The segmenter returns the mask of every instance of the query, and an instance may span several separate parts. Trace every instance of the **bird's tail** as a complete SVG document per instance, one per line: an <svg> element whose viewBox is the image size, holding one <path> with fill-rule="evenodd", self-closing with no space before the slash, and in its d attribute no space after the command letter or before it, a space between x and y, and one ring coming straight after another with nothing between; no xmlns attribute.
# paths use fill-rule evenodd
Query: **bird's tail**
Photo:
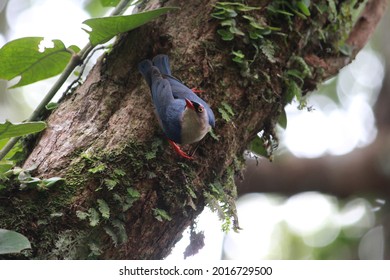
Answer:
<svg viewBox="0 0 390 280"><path fill-rule="evenodd" d="M150 88L152 84L152 71L153 65L151 60L145 59L138 64L138 69L139 71L143 76L149 86Z"/></svg>
<svg viewBox="0 0 390 280"><path fill-rule="evenodd" d="M167 55L159 54L153 58L153 64L158 68L161 73L161 74L171 76L171 73L169 59Z"/></svg>

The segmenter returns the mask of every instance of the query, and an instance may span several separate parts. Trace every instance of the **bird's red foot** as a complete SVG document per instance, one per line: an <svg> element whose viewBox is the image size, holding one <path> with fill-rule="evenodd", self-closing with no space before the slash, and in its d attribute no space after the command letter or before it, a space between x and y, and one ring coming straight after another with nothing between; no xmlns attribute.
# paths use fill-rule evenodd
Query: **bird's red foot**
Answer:
<svg viewBox="0 0 390 280"><path fill-rule="evenodd" d="M191 88L191 90L195 93L202 93L206 91L202 90L201 90L194 87L195 88Z"/></svg>
<svg viewBox="0 0 390 280"><path fill-rule="evenodd" d="M183 151L181 149L176 143L169 139L168 140L169 142L177 154L178 154L182 157L187 159L191 159L192 160L193 158Z"/></svg>

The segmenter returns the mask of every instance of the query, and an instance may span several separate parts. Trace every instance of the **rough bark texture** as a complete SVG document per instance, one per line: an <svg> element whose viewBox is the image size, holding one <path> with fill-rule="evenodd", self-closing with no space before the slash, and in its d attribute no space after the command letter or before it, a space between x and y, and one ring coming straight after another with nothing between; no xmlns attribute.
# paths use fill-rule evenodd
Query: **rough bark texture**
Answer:
<svg viewBox="0 0 390 280"><path fill-rule="evenodd" d="M319 51L321 44L333 45L330 35L327 42L308 39L316 29L328 28L332 24L325 14L313 13L311 21L295 16L290 23L282 17L269 17L265 8L271 1L261 1L257 16L281 27L286 36L270 35L266 37L278 48L273 62L261 53L254 66L259 75L258 79L240 77L240 70L231 59L231 49L241 48L247 54L253 53L253 48L241 42L223 42L216 31L220 22L210 17L216 1L173 1L165 1L165 6L176 6L180 9L119 38L112 51L101 58L90 73L85 83L63 101L60 106L48 119L48 128L43 132L25 163L25 167L36 165L35 175L41 177L62 176L67 180L62 186L43 192L14 190L0 211L1 215L14 209L1 224L27 235L34 245L31 257L36 258L160 259L165 257L180 238L183 230L190 225L211 197L224 198L222 192L235 192L227 187L215 191L215 187L230 184L233 173L240 170L243 152L257 133L263 129L266 135L272 135L272 130L286 101L286 83L283 73L292 66L291 56L301 56L312 69L313 76L305 78L302 87L303 93L313 89L317 83L335 73L352 59L336 52L326 53ZM159 53L170 55L173 73L191 87L196 86L206 90L202 97L209 102L217 117L215 133L219 138L206 137L195 151L195 161L180 160L167 146L155 119L148 89L135 67L142 58L150 58ZM225 121L218 112L222 102L229 104L234 112L231 121ZM386 0L369 1L369 5L384 8ZM381 13L366 15L379 19ZM250 4L259 6L259 1L246 1ZM102 201L108 205L110 210L108 215ZM170 218L164 216L160 209L169 214ZM134 190L139 191L140 197L134 194ZM356 52L362 46L356 45Z"/></svg>

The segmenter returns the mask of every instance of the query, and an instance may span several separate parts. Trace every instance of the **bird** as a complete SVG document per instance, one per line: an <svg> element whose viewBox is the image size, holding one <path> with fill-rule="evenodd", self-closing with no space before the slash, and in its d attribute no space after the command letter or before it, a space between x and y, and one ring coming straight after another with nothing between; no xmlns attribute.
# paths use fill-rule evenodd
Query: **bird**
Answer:
<svg viewBox="0 0 390 280"><path fill-rule="evenodd" d="M169 142L176 152L181 156L188 159L194 159L179 148L179 144L190 144L200 141L215 125L215 117L213 112L208 104L180 81L172 75L168 56L164 54L160 54L151 59L144 59L138 65L138 69L149 86L156 115L162 129Z"/></svg>

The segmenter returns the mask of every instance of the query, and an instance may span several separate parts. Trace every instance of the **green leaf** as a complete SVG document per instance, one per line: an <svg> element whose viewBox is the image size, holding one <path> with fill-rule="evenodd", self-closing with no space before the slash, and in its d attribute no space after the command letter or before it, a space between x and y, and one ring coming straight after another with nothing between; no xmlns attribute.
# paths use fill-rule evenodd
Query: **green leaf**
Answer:
<svg viewBox="0 0 390 280"><path fill-rule="evenodd" d="M28 172L20 172L18 176L18 180L19 180L21 184L37 185L41 180L40 179L36 177L32 177Z"/></svg>
<svg viewBox="0 0 390 280"><path fill-rule="evenodd" d="M166 211L162 209L154 208L156 209L153 209L154 216L158 221L162 222L164 220L171 221L172 219Z"/></svg>
<svg viewBox="0 0 390 280"><path fill-rule="evenodd" d="M50 111L50 110L54 110L54 109L58 108L59 104L55 102L52 102L48 103L45 107L46 109Z"/></svg>
<svg viewBox="0 0 390 280"><path fill-rule="evenodd" d="M237 16L237 12L233 9L228 8L224 8L224 9L226 16L227 16L232 18Z"/></svg>
<svg viewBox="0 0 390 280"><path fill-rule="evenodd" d="M221 114L221 117L227 122L229 122L231 120L229 114L223 109L225 108L219 107L218 110Z"/></svg>
<svg viewBox="0 0 390 280"><path fill-rule="evenodd" d="M114 174L118 176L122 177L126 175L126 172L124 170L116 168L115 170L114 168Z"/></svg>
<svg viewBox="0 0 390 280"><path fill-rule="evenodd" d="M297 4L297 6L302 13L306 16L310 16L311 14L309 10L308 6L305 2L304 4L304 1L299 1Z"/></svg>
<svg viewBox="0 0 390 280"><path fill-rule="evenodd" d="M27 238L21 234L13 231L2 229L0 229L0 254L19 253L23 250L26 249L30 249L31 245Z"/></svg>
<svg viewBox="0 0 390 280"><path fill-rule="evenodd" d="M221 36L222 40L226 41L230 41L234 39L234 34L229 31L230 30L223 29L219 29L218 28L217 33Z"/></svg>
<svg viewBox="0 0 390 280"><path fill-rule="evenodd" d="M291 13L284 10L278 9L272 6L273 5L268 5L267 8L267 10L275 14L280 14L290 17L294 16L295 15Z"/></svg>
<svg viewBox="0 0 390 280"><path fill-rule="evenodd" d="M351 45L349 45L345 43L341 45L338 48L341 53L347 56L351 56L353 52L353 46Z"/></svg>
<svg viewBox="0 0 390 280"><path fill-rule="evenodd" d="M226 19L227 16L225 14L225 10L220 10L218 11L213 13L210 15L214 18L224 20L222 19Z"/></svg>
<svg viewBox="0 0 390 280"><path fill-rule="evenodd" d="M14 165L15 164L13 164L9 162L0 162L0 178L2 178L2 174L6 173L7 171L11 170Z"/></svg>
<svg viewBox="0 0 390 280"><path fill-rule="evenodd" d="M140 194L136 189L132 188L127 188L127 192L130 197L133 198L139 198L140 196Z"/></svg>
<svg viewBox="0 0 390 280"><path fill-rule="evenodd" d="M218 196L222 194L224 192L223 187L221 183L217 181L217 182L212 183L209 185L212 192L214 194Z"/></svg>
<svg viewBox="0 0 390 280"><path fill-rule="evenodd" d="M197 198L196 194L195 193L191 187L187 185L185 186L188 194L193 198Z"/></svg>
<svg viewBox="0 0 390 280"><path fill-rule="evenodd" d="M233 110L230 105L225 102L221 102L221 104L222 106L218 108L218 110L221 114L222 118L227 122L229 122L234 115L234 114Z"/></svg>
<svg viewBox="0 0 390 280"><path fill-rule="evenodd" d="M64 214L61 212L53 212L55 213L51 213L50 216L52 218L58 218L63 216Z"/></svg>
<svg viewBox="0 0 390 280"><path fill-rule="evenodd" d="M285 110L286 109L283 109L281 114L280 115L278 119L278 124L284 129L288 128L287 127L287 116Z"/></svg>
<svg viewBox="0 0 390 280"><path fill-rule="evenodd" d="M263 44L260 47L260 48L262 52L267 58L271 63L275 63L276 62L275 55L275 50L274 46L271 41L267 40L264 40Z"/></svg>
<svg viewBox="0 0 390 280"><path fill-rule="evenodd" d="M226 19L228 20L221 21L220 25L223 26L234 26L236 25L236 21L233 19Z"/></svg>
<svg viewBox="0 0 390 280"><path fill-rule="evenodd" d="M306 62L303 57L293 55L295 56L290 57L289 63L294 65L296 69L292 69L286 72L290 75L299 78L303 83L303 79L307 77L311 77L312 76L312 72L310 67Z"/></svg>
<svg viewBox="0 0 390 280"><path fill-rule="evenodd" d="M35 133L41 131L46 128L46 124L43 122L29 122L13 124L11 122L7 121L5 123L1 123L0 126L0 139L13 138L11 137L23 136L23 135Z"/></svg>
<svg viewBox="0 0 390 280"><path fill-rule="evenodd" d="M156 156L157 148L151 150L147 152L146 152L145 156L147 160L150 160L156 158Z"/></svg>
<svg viewBox="0 0 390 280"><path fill-rule="evenodd" d="M125 198L125 202L123 203L123 207L122 207L124 212L128 210L128 209L132 207L133 203L138 200L141 195L136 189L132 188L127 188L127 192L128 196Z"/></svg>
<svg viewBox="0 0 390 280"><path fill-rule="evenodd" d="M338 11L337 13L337 5L335 0L327 0L329 9L328 8L329 15L329 19L330 21L334 21L336 19Z"/></svg>
<svg viewBox="0 0 390 280"><path fill-rule="evenodd" d="M239 50L237 51L233 51L230 53L234 56L232 60L237 63L242 64L244 62L245 56L242 52L243 51Z"/></svg>
<svg viewBox="0 0 390 280"><path fill-rule="evenodd" d="M238 36L243 36L246 34L240 30L240 29L235 26L231 26L230 28L229 26L229 32L233 34L240 35Z"/></svg>
<svg viewBox="0 0 390 280"><path fill-rule="evenodd" d="M237 8L237 10L244 12L249 11L255 10L259 10L263 8L258 7L254 7L243 5L239 5Z"/></svg>
<svg viewBox="0 0 390 280"><path fill-rule="evenodd" d="M296 97L298 101L301 100L302 96L302 91L301 87L299 87L297 83L293 81L290 81L290 83L289 90L293 90L292 91L294 95L294 97Z"/></svg>
<svg viewBox="0 0 390 280"><path fill-rule="evenodd" d="M296 97L299 101L302 95L302 92L300 87L299 87L295 81L291 80L289 82L288 80L288 85L287 89L286 98L287 103L291 103L294 97Z"/></svg>
<svg viewBox="0 0 390 280"><path fill-rule="evenodd" d="M0 149L1 149L7 144L8 140L9 139L0 139Z"/></svg>
<svg viewBox="0 0 390 280"><path fill-rule="evenodd" d="M290 69L286 71L286 75L287 73L288 75L296 78L302 83L304 82L303 77L304 79L302 72L296 69Z"/></svg>
<svg viewBox="0 0 390 280"><path fill-rule="evenodd" d="M256 136L251 142L249 146L249 150L254 153L260 156L267 157L268 157L268 153L265 147L264 148L264 143L262 139L260 137Z"/></svg>
<svg viewBox="0 0 390 280"><path fill-rule="evenodd" d="M117 246L118 244L118 238L117 236L111 227L105 226L107 227L104 227L105 232L110 236L114 244L114 246Z"/></svg>
<svg viewBox="0 0 390 280"><path fill-rule="evenodd" d="M97 199L98 204L98 208L100 212L101 213L103 218L108 219L109 219L110 215L110 210L108 204L102 199Z"/></svg>
<svg viewBox="0 0 390 280"><path fill-rule="evenodd" d="M100 249L99 245L93 242L89 242L91 243L88 243L89 251L90 253L88 254L88 258L96 258L96 257L101 255L102 254L102 250Z"/></svg>
<svg viewBox="0 0 390 280"><path fill-rule="evenodd" d="M123 16L118 16L95 18L89 19L83 22L85 24L92 28L92 31L85 30L89 35L89 40L93 46L104 43L108 41L118 34L132 30L147 23L168 12L172 10L178 8L172 7L165 7L162 8L135 14Z"/></svg>
<svg viewBox="0 0 390 280"><path fill-rule="evenodd" d="M234 116L234 113L232 108L229 104L224 101L222 102L221 103L221 104L230 116Z"/></svg>
<svg viewBox="0 0 390 280"><path fill-rule="evenodd" d="M88 214L88 213L78 210L76 211L76 215L80 220L84 220L91 215Z"/></svg>
<svg viewBox="0 0 390 280"><path fill-rule="evenodd" d="M100 0L101 5L104 7L116 7L120 1L121 0Z"/></svg>
<svg viewBox="0 0 390 280"><path fill-rule="evenodd" d="M216 135L213 129L212 128L209 132L210 135L214 140L219 141L220 136Z"/></svg>
<svg viewBox="0 0 390 280"><path fill-rule="evenodd" d="M19 141L7 154L6 160L7 159L16 163L16 162L20 162L25 160L26 156L26 151L23 150L22 145Z"/></svg>
<svg viewBox="0 0 390 280"><path fill-rule="evenodd" d="M112 224L117 230L116 232L119 238L119 243L122 244L126 242L128 238L127 231L126 233L126 228L125 224L121 221L116 219L111 222Z"/></svg>
<svg viewBox="0 0 390 280"><path fill-rule="evenodd" d="M255 29L260 30L264 30L265 28L266 27L262 26L255 22L250 22L250 26L254 28Z"/></svg>
<svg viewBox="0 0 390 280"><path fill-rule="evenodd" d="M87 171L93 174L99 173L105 170L106 169L106 165L104 163L100 163L95 167L91 168Z"/></svg>
<svg viewBox="0 0 390 280"><path fill-rule="evenodd" d="M116 180L110 179L104 179L104 182L106 186L109 191L113 190L118 183Z"/></svg>
<svg viewBox="0 0 390 280"><path fill-rule="evenodd" d="M88 211L89 214L90 226L94 227L99 224L100 218L99 213L93 208L90 208Z"/></svg>
<svg viewBox="0 0 390 280"><path fill-rule="evenodd" d="M255 40L261 38L263 38L263 36L261 35L262 34L256 31L249 31L249 35L250 39Z"/></svg>
<svg viewBox="0 0 390 280"><path fill-rule="evenodd" d="M150 160L155 158L156 156L155 152L151 151L153 152L147 152L145 156L147 160Z"/></svg>
<svg viewBox="0 0 390 280"><path fill-rule="evenodd" d="M243 51L239 50L237 51L233 51L231 52L233 55L242 59L246 57L245 56L242 52Z"/></svg>
<svg viewBox="0 0 390 280"><path fill-rule="evenodd" d="M11 87L12 88L23 86L29 84L60 74L64 69L70 60L74 52L78 52L80 48L73 46L66 48L62 41L58 40L52 40L53 47L47 47L42 51L39 50L39 44L43 41L44 37L26 37L11 41L4 45L0 50L0 79L10 80L16 77L20 76L21 78L18 83Z"/></svg>
<svg viewBox="0 0 390 280"><path fill-rule="evenodd" d="M53 177L46 179L42 179L40 183L41 186L42 184L42 187L49 187L53 185L59 181L64 181L64 179L60 177Z"/></svg>
<svg viewBox="0 0 390 280"><path fill-rule="evenodd" d="M253 22L257 21L256 20L254 17L247 15L243 15L242 17L246 19L250 22L254 21Z"/></svg>

